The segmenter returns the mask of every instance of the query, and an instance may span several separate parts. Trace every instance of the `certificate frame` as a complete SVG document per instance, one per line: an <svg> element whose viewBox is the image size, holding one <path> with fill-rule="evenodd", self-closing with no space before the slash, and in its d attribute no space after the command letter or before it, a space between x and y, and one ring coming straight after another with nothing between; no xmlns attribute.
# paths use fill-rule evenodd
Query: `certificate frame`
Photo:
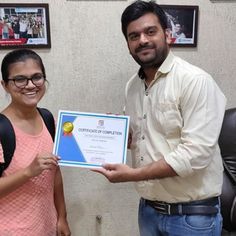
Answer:
<svg viewBox="0 0 236 236"><path fill-rule="evenodd" d="M58 115L55 139L53 153L60 157L59 165L63 166L67 166L89 168L95 168L100 167L105 163L119 163L126 164L127 149L129 126L129 116L95 113L82 112L63 110L59 110Z"/></svg>
<svg viewBox="0 0 236 236"><path fill-rule="evenodd" d="M6 49L29 48L51 48L50 26L49 17L49 4L45 3L0 3L0 49ZM3 27L5 32L3 35Z"/></svg>

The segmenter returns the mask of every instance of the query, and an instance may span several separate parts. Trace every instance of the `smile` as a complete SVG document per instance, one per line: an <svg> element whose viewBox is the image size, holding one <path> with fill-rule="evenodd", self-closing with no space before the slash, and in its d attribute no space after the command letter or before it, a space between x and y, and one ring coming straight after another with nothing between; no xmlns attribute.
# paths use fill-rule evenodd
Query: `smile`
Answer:
<svg viewBox="0 0 236 236"><path fill-rule="evenodd" d="M33 96L37 94L37 91L32 91L34 92L25 92L24 95L29 96Z"/></svg>

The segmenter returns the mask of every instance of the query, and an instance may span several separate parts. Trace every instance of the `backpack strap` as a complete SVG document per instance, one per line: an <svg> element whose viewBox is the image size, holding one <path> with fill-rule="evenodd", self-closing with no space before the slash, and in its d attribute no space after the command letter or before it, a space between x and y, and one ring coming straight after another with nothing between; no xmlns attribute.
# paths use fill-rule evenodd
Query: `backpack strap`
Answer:
<svg viewBox="0 0 236 236"><path fill-rule="evenodd" d="M48 110L44 108L37 108L39 112L42 117L45 124L48 130L51 135L53 141L54 141L55 133L55 123L54 118L51 112Z"/></svg>
<svg viewBox="0 0 236 236"><path fill-rule="evenodd" d="M0 141L2 146L3 152L3 156L5 163L0 163L0 177L5 169L8 167L12 159L12 157L14 153L16 144L15 139L15 135L13 127L9 119L4 115L0 113Z"/></svg>
<svg viewBox="0 0 236 236"><path fill-rule="evenodd" d="M5 163L0 163L0 177L5 169L8 167L12 159L15 150L16 144L15 137L15 133L12 125L9 119L4 115L0 113L0 142L2 146L3 152L3 156ZM55 131L55 122L52 113L48 110L44 108L37 108L51 136L53 141L54 141Z"/></svg>

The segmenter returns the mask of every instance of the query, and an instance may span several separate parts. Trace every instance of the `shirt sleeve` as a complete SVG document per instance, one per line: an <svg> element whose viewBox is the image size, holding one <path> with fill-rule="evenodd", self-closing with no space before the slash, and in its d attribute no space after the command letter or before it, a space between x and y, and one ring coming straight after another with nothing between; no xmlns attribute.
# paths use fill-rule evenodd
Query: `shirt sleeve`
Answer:
<svg viewBox="0 0 236 236"><path fill-rule="evenodd" d="M226 98L209 74L205 74L196 76L183 88L180 97L180 110L183 120L183 125L181 133L181 137L179 145L170 153L164 156L166 161L176 172L179 176L184 177L193 173L197 169L202 169L208 166L218 148L218 140L223 120L226 102Z"/></svg>

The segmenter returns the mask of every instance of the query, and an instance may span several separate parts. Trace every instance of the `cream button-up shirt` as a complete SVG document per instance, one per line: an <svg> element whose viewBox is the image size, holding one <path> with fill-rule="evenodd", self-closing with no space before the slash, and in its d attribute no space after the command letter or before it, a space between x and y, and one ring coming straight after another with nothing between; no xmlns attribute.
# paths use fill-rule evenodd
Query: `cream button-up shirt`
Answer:
<svg viewBox="0 0 236 236"><path fill-rule="evenodd" d="M137 182L135 184L137 190L141 197L146 199L163 201L171 203L198 200L220 195L222 186L223 176L223 167L218 142L218 137L220 132L224 114L226 102L226 98L210 75L204 71L175 56L170 52L168 56L156 73L155 78L146 90L144 81L136 74L128 81L126 88L126 95L125 114L130 116L130 131L132 135L131 153L134 167L141 167L158 160L162 158L175 170L178 176Z"/></svg>

